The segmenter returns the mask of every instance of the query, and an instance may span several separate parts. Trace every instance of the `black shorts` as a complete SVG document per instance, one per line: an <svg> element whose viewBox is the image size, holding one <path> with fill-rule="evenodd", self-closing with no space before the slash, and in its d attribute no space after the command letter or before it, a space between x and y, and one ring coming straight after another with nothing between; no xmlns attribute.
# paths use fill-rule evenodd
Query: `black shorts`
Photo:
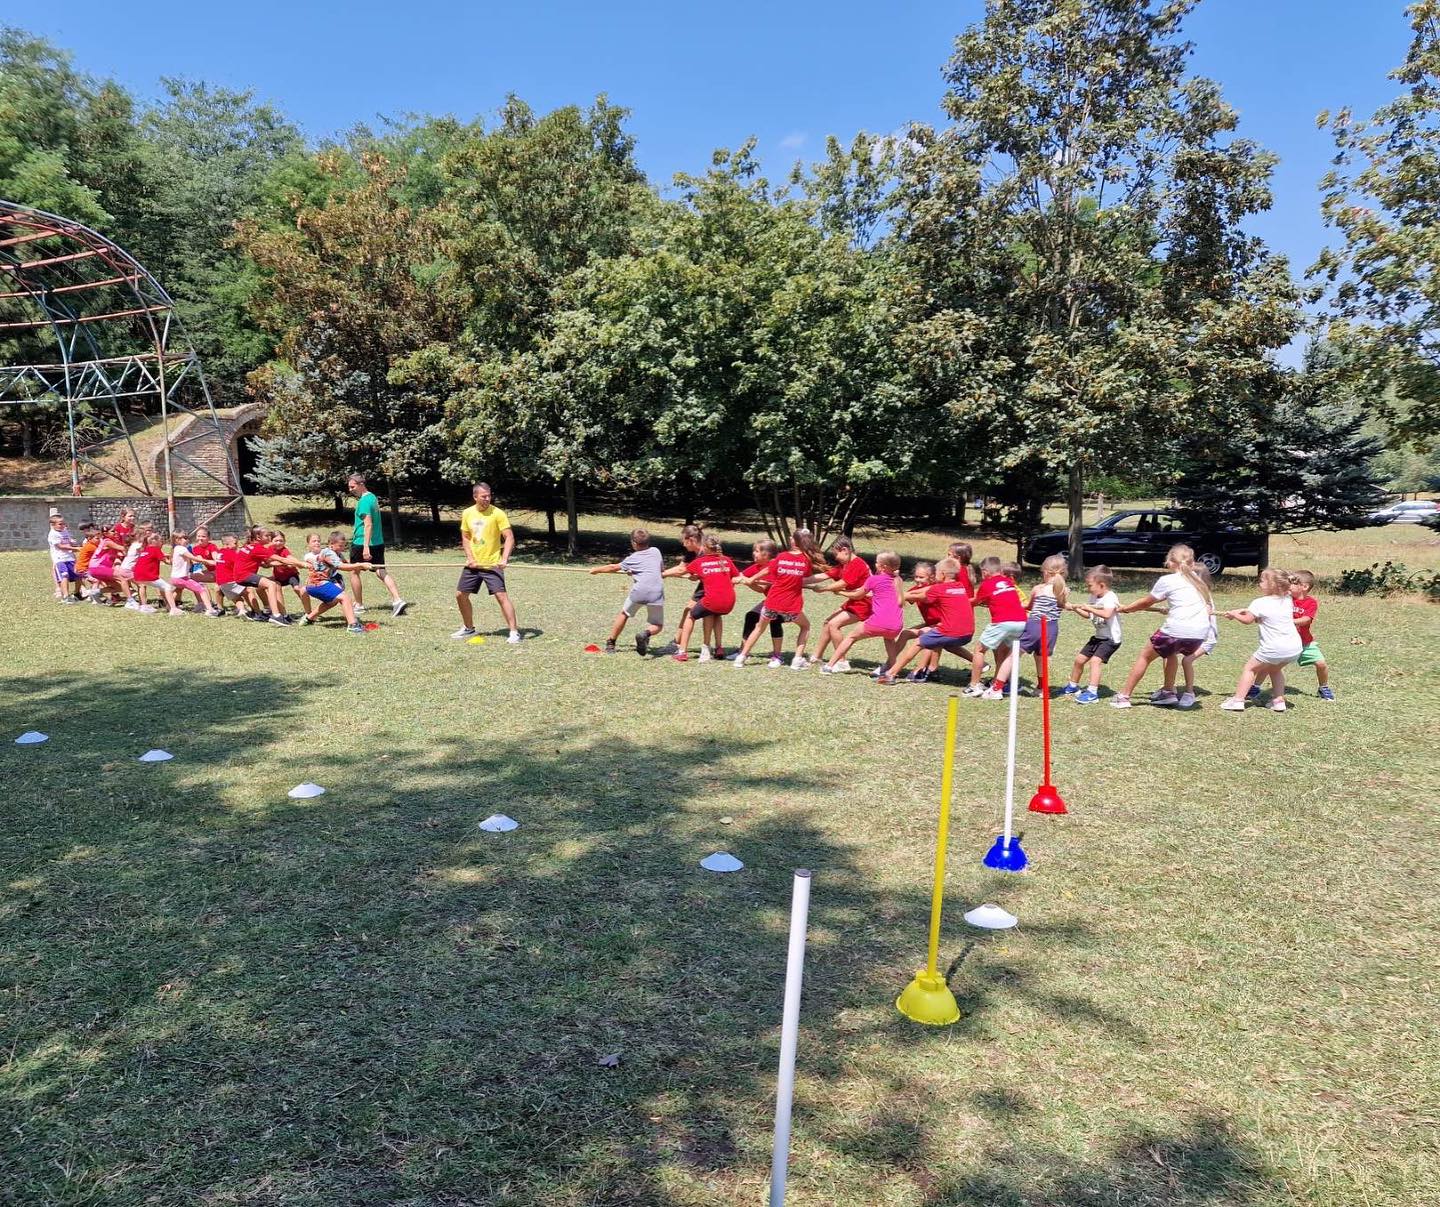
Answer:
<svg viewBox="0 0 1440 1207"><path fill-rule="evenodd" d="M717 612L707 607L701 602L697 601L692 606L689 611L690 618L694 621L699 621L708 617L729 615L729 611L723 612Z"/></svg>
<svg viewBox="0 0 1440 1207"><path fill-rule="evenodd" d="M364 544L351 543L348 561L353 564L367 563L379 567L383 567L385 563L385 555L384 546L372 544L370 548L370 555L368 559L363 556Z"/></svg>
<svg viewBox="0 0 1440 1207"><path fill-rule="evenodd" d="M1110 658L1120 647L1120 643L1097 636L1090 637L1080 650L1078 655L1085 658L1098 658L1103 664L1108 662Z"/></svg>
<svg viewBox="0 0 1440 1207"><path fill-rule="evenodd" d="M247 587L259 587L261 580L259 574L249 576L243 579L239 580L240 585Z"/></svg>
<svg viewBox="0 0 1440 1207"><path fill-rule="evenodd" d="M492 596L506 592L506 585L503 572L496 568L472 568L467 566L462 570L457 587L458 592L469 595L478 593L483 585Z"/></svg>

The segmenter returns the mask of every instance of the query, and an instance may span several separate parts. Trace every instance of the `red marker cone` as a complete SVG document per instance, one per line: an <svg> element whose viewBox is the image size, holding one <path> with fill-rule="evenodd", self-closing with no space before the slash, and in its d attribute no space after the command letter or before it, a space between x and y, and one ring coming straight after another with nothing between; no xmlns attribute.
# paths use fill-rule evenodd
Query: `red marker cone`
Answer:
<svg viewBox="0 0 1440 1207"><path fill-rule="evenodd" d="M1048 621L1043 615L1040 619L1040 653L1043 743L1044 779L1029 803L1029 811L1047 814L1064 814L1068 812L1066 805L1051 781L1051 756L1050 699L1048 672ZM1011 672L1018 675L1018 664Z"/></svg>
<svg viewBox="0 0 1440 1207"><path fill-rule="evenodd" d="M583 652L590 653L600 653L600 647L594 643L585 645Z"/></svg>

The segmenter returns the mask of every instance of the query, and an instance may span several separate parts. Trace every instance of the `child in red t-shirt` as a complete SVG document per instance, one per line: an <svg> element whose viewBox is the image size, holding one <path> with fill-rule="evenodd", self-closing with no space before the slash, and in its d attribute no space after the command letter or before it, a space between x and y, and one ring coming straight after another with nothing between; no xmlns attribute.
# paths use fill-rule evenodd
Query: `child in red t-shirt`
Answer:
<svg viewBox="0 0 1440 1207"><path fill-rule="evenodd" d="M702 552L685 565L670 568L662 573L662 577L688 576L700 583L701 595L685 613L677 638L678 649L674 657L676 661L688 661L688 643L696 620L702 621L702 643L698 660L702 662L723 658L723 618L733 610L736 602L735 583L740 574L732 560L724 555L722 543L712 534L702 538Z"/></svg>
<svg viewBox="0 0 1440 1207"><path fill-rule="evenodd" d="M749 638L753 630L765 623L763 619L764 598L768 588L764 575L759 573L779 552L778 545L772 540L764 539L754 543L752 547L752 563L740 572L740 577L751 591L762 597L745 613L742 636L742 643ZM783 666L782 656L783 642L783 625L777 620L771 619L768 623L772 649L768 665L772 670Z"/></svg>
<svg viewBox="0 0 1440 1207"><path fill-rule="evenodd" d="M223 602L216 586L215 566L220 547L212 541L208 527L201 525L196 528L190 548L191 558L191 571L189 577L205 586L209 600L209 609L212 614L221 608Z"/></svg>
<svg viewBox="0 0 1440 1207"><path fill-rule="evenodd" d="M240 555L236 536L227 533L223 538L214 560L215 583L222 600L230 600L234 605L237 618L251 618L257 614L250 607L248 588L238 578Z"/></svg>
<svg viewBox="0 0 1440 1207"><path fill-rule="evenodd" d="M283 610L284 589L288 586L294 590L303 612L308 612L308 602L300 590L300 573L296 566L304 563L300 559L295 557L287 547L285 534L280 531L269 531L267 535L267 542L270 546L276 560L271 562L271 576L277 587L276 596Z"/></svg>
<svg viewBox="0 0 1440 1207"><path fill-rule="evenodd" d="M950 652L967 661L972 658L968 645L973 636L974 622L972 599L973 592L964 569L956 558L944 558L935 568L934 580L926 585L916 587L906 593L907 600L918 605L927 623L892 666L876 680L882 684L893 685L907 665L919 655L921 659L920 668L910 676L909 682L925 682L932 676L934 667L943 652Z"/></svg>
<svg viewBox="0 0 1440 1207"><path fill-rule="evenodd" d="M980 564L981 583L975 595L974 605L988 607L990 614L990 622L980 636L974 650L971 682L962 694L994 700L1002 699L1018 640L1023 635L1028 617L1015 580L1019 569L1012 564L1003 567L999 557L985 557ZM993 651L997 663L994 680L988 690L982 686L986 650Z"/></svg>
<svg viewBox="0 0 1440 1207"><path fill-rule="evenodd" d="M979 580L972 565L973 551L971 545L965 542L957 541L951 543L948 548L948 556L956 560L959 566L956 577L964 580L971 588L972 597L979 584Z"/></svg>
<svg viewBox="0 0 1440 1207"><path fill-rule="evenodd" d="M170 583L160 575L160 567L165 555L159 534L153 527L147 527L140 534L141 547L136 557L133 570L134 579L139 595L139 612L154 613L157 609L148 603L148 588L154 587L165 600L171 615L182 614Z"/></svg>
<svg viewBox="0 0 1440 1207"><path fill-rule="evenodd" d="M825 569L823 556L809 529L793 530L787 549L750 575L738 576L736 583L748 585L764 580L768 586L761 614L762 619L796 624L798 629L796 650L791 665L792 670L805 670L810 664L804 654L810 623L804 611L803 590L814 581L823 582ZM761 631L758 624L745 640L732 666L742 668ZM778 662L772 657L771 666Z"/></svg>
<svg viewBox="0 0 1440 1207"><path fill-rule="evenodd" d="M871 610L870 600L866 596L852 597L848 594L861 588L870 576L871 567L855 550L852 541L846 537L839 537L828 551L833 563L826 571L826 576L833 581L815 586L816 593L841 593L845 595L844 604L822 622L821 634L816 649L814 662L823 662L829 644L840 644L843 629L856 623L862 623L869 617Z"/></svg>

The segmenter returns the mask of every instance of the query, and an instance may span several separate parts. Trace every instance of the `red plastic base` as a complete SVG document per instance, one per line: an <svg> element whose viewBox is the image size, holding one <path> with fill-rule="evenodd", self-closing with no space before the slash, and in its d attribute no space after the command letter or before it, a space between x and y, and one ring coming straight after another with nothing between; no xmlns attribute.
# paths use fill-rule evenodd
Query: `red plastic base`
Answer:
<svg viewBox="0 0 1440 1207"><path fill-rule="evenodd" d="M1053 785L1042 784L1029 802L1029 811L1038 813L1051 814L1064 814L1068 812L1066 805Z"/></svg>

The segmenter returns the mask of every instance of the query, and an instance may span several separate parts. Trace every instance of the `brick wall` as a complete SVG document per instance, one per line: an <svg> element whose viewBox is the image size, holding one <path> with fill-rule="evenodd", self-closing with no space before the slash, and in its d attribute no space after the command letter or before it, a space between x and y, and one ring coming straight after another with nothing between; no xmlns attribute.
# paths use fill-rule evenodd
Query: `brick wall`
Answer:
<svg viewBox="0 0 1440 1207"><path fill-rule="evenodd" d="M233 480L233 469L238 463L237 441L241 436L254 434L267 409L259 404L246 404L232 409L218 411L219 435L209 421L208 416L184 416L171 428L172 467L176 492L193 495L222 494L226 492L225 481L232 491L239 488ZM164 490L164 446L156 449L151 458L150 472L159 489Z"/></svg>
<svg viewBox="0 0 1440 1207"><path fill-rule="evenodd" d="M73 533L78 534L79 525L86 522L114 524L125 506L136 510L138 522L154 524L163 529L166 525L166 503L164 497L73 497L67 495L50 497L28 496L0 496L0 552L45 550L50 509L55 508L65 517ZM240 535L245 521L244 513L239 503L217 516L216 511L225 504L222 498L176 495L177 524L181 530L190 531L199 524L208 524L214 537L229 533Z"/></svg>

